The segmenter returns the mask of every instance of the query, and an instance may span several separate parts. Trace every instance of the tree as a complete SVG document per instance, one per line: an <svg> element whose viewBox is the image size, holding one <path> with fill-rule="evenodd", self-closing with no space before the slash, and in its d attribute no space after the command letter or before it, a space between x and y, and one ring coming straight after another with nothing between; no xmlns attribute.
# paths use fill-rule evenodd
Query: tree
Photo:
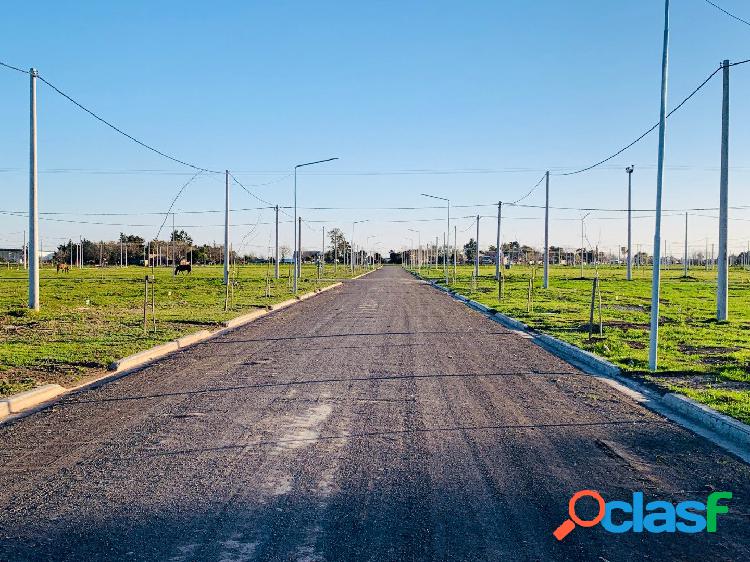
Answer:
<svg viewBox="0 0 750 562"><path fill-rule="evenodd" d="M395 250L391 250L389 251L390 259L389 257L389 262L393 264L398 264L402 263L402 256L400 252L396 252Z"/></svg>
<svg viewBox="0 0 750 562"><path fill-rule="evenodd" d="M184 230L173 230L171 234L170 241L177 242L182 242L189 245L193 245L193 240L191 236Z"/></svg>
<svg viewBox="0 0 750 562"><path fill-rule="evenodd" d="M337 255L340 262L350 252L350 245L347 241L342 231L338 228L334 228L328 232L330 243L330 250L325 253L325 261L329 263L333 263Z"/></svg>
<svg viewBox="0 0 750 562"><path fill-rule="evenodd" d="M471 262L475 260L476 253L477 249L477 242L472 238L463 247L464 254L466 255L467 261Z"/></svg>
<svg viewBox="0 0 750 562"><path fill-rule="evenodd" d="M291 254L291 250L288 246L284 245L281 245L280 248L281 260L285 260L287 256Z"/></svg>

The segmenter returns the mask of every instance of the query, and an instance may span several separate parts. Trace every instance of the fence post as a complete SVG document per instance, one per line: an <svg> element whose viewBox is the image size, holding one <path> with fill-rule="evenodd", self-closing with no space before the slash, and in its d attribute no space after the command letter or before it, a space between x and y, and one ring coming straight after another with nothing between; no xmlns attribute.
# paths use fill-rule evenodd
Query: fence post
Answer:
<svg viewBox="0 0 750 562"><path fill-rule="evenodd" d="M144 291L143 314L143 328L144 336L147 332L147 315L148 293L148 282L149 278L147 274L144 278Z"/></svg>

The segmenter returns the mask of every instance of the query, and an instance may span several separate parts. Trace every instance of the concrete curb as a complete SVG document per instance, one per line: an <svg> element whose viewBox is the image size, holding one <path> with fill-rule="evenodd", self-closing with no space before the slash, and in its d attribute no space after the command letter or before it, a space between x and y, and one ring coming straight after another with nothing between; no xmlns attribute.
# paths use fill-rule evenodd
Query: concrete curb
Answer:
<svg viewBox="0 0 750 562"><path fill-rule="evenodd" d="M373 269L365 272L359 275L350 278L350 280L354 280L358 279L376 271L380 269L380 267Z"/></svg>
<svg viewBox="0 0 750 562"><path fill-rule="evenodd" d="M614 364L594 354L551 336L534 330L522 322L499 312L493 313L488 307L445 288L430 280L426 280L416 273L410 272L416 277L426 281L434 287L441 290L507 328L517 331L529 338L536 344L588 374L592 375L639 402L643 406L700 435L716 445L732 453L746 462L750 464L750 426L720 413L687 397L672 393L660 394L623 375L622 370Z"/></svg>
<svg viewBox="0 0 750 562"><path fill-rule="evenodd" d="M38 405L58 396L66 390L58 384L48 384L23 392L13 395L0 401L0 418L12 414L18 413L24 410Z"/></svg>
<svg viewBox="0 0 750 562"><path fill-rule="evenodd" d="M673 393L667 393L661 398L663 402L697 423L705 426L722 435L727 439L742 445L750 450L750 426L716 411L687 397Z"/></svg>
<svg viewBox="0 0 750 562"><path fill-rule="evenodd" d="M109 365L107 370L117 372L138 366L146 363L178 350L180 348L176 340L162 344L115 361Z"/></svg>
<svg viewBox="0 0 750 562"><path fill-rule="evenodd" d="M267 310L260 309L223 322L222 328L213 332L205 329L120 359L110 364L107 373L97 378L71 388L64 388L59 385L46 385L2 399L0 399L0 423L8 416L22 412L64 394L69 394L97 386L126 375L130 371L143 366L167 355L212 338L262 317L327 291L342 286L343 282L338 282L319 289L273 305Z"/></svg>

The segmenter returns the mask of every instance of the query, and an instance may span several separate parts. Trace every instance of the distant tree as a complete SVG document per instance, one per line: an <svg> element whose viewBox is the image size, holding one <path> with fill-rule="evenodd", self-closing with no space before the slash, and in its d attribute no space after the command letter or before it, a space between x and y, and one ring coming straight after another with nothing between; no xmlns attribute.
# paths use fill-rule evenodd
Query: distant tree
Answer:
<svg viewBox="0 0 750 562"><path fill-rule="evenodd" d="M463 250L466 257L467 261L474 261L476 255L477 247L477 242L472 238L463 246Z"/></svg>
<svg viewBox="0 0 750 562"><path fill-rule="evenodd" d="M334 228L328 232L330 243L330 249L325 254L325 262L333 263L336 257L341 261L347 256L350 250L350 245L340 228Z"/></svg>
<svg viewBox="0 0 750 562"><path fill-rule="evenodd" d="M395 250L390 250L389 253L389 262L395 264L401 264L402 262L402 257L400 252L396 252Z"/></svg>
<svg viewBox="0 0 750 562"><path fill-rule="evenodd" d="M145 242L143 238L139 236L131 234L126 234L121 232L118 241L124 243L132 244L136 244L142 246Z"/></svg>
<svg viewBox="0 0 750 562"><path fill-rule="evenodd" d="M287 258L288 255L289 257L291 253L291 249L288 246L284 245L283 244L280 248L281 259L283 260Z"/></svg>
<svg viewBox="0 0 750 562"><path fill-rule="evenodd" d="M173 230L170 237L170 241L182 242L189 245L193 245L193 240L191 236L184 230Z"/></svg>

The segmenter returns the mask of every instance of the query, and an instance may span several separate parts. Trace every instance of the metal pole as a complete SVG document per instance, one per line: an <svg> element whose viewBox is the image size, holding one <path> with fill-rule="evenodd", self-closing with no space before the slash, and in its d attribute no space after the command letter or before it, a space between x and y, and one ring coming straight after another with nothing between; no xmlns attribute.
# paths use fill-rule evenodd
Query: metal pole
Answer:
<svg viewBox="0 0 750 562"><path fill-rule="evenodd" d="M683 261L684 277L688 277L688 214L686 211L685 216L685 233L684 252Z"/></svg>
<svg viewBox="0 0 750 562"><path fill-rule="evenodd" d="M28 304L29 308L36 311L40 310L39 293L39 244L38 221L38 192L37 159L37 126L36 103L36 85L37 71L31 67L30 72L30 157L29 180L29 244L28 255L29 271Z"/></svg>
<svg viewBox="0 0 750 562"><path fill-rule="evenodd" d="M225 214L224 237L224 284L227 285L229 281L229 231L230 209L230 199L229 176L228 169L225 172Z"/></svg>
<svg viewBox="0 0 750 562"><path fill-rule="evenodd" d="M501 216L501 209L502 203L498 202L497 224L496 245L496 266L495 279L498 280L500 279L500 257L501 253L500 238Z"/></svg>
<svg viewBox="0 0 750 562"><path fill-rule="evenodd" d="M297 279L301 278L301 271L302 255L301 240L302 236L301 235L302 218L298 216L298 229L297 234L298 238L297 243L298 252L297 265L296 264L297 270Z"/></svg>
<svg viewBox="0 0 750 562"><path fill-rule="evenodd" d="M457 225L454 224L454 230L453 253L453 279L454 283L456 282L457 270Z"/></svg>
<svg viewBox="0 0 750 562"><path fill-rule="evenodd" d="M669 0L665 0L661 90L657 172L656 201L656 216L654 240L654 252L652 274L652 293L649 353L649 366L652 371L657 370L658 345L660 281L661 272L660 267L662 202L665 141L668 70L669 13Z"/></svg>
<svg viewBox="0 0 750 562"><path fill-rule="evenodd" d="M728 319L728 160L729 138L729 60L724 60L722 64L723 70L722 126L721 155L719 227L718 274L717 305L717 321L724 321Z"/></svg>
<svg viewBox="0 0 750 562"><path fill-rule="evenodd" d="M320 264L321 276L324 272L325 258L325 226L323 226L322 229L322 239L321 256L321 260Z"/></svg>
<svg viewBox="0 0 750 562"><path fill-rule="evenodd" d="M445 250L444 255L444 261L445 277L446 287L449 283L448 264L449 255L448 251L448 247L450 243L450 235L449 237L450 229L450 200L447 200L447 207L448 211L447 218L447 224L446 239L444 239L444 246Z"/></svg>
<svg viewBox="0 0 750 562"><path fill-rule="evenodd" d="M584 242L584 218L581 219L581 247L580 266L581 274L580 276L582 280L584 276L584 271L583 269L585 249Z"/></svg>
<svg viewBox="0 0 750 562"><path fill-rule="evenodd" d="M297 251L298 253L297 246L297 166L294 170L294 238L293 242L294 246L293 257L294 272L293 279L293 293L297 294L298 285L297 270L297 258L298 260Z"/></svg>
<svg viewBox="0 0 750 562"><path fill-rule="evenodd" d="M275 279L279 279L279 208L277 204L275 207L275 262L274 275Z"/></svg>
<svg viewBox="0 0 750 562"><path fill-rule="evenodd" d="M632 174L634 170L634 166L626 167L626 171L628 175L628 204L627 227L627 268L626 279L631 282L632 278L632 211Z"/></svg>
<svg viewBox="0 0 750 562"><path fill-rule="evenodd" d="M474 276L478 279L479 273L479 237L480 217L481 216L477 215L476 220L476 244L474 272Z"/></svg>
<svg viewBox="0 0 750 562"><path fill-rule="evenodd" d="M549 170L546 173L546 188L545 211L544 243L545 244L544 251L543 286L546 290L549 286Z"/></svg>

